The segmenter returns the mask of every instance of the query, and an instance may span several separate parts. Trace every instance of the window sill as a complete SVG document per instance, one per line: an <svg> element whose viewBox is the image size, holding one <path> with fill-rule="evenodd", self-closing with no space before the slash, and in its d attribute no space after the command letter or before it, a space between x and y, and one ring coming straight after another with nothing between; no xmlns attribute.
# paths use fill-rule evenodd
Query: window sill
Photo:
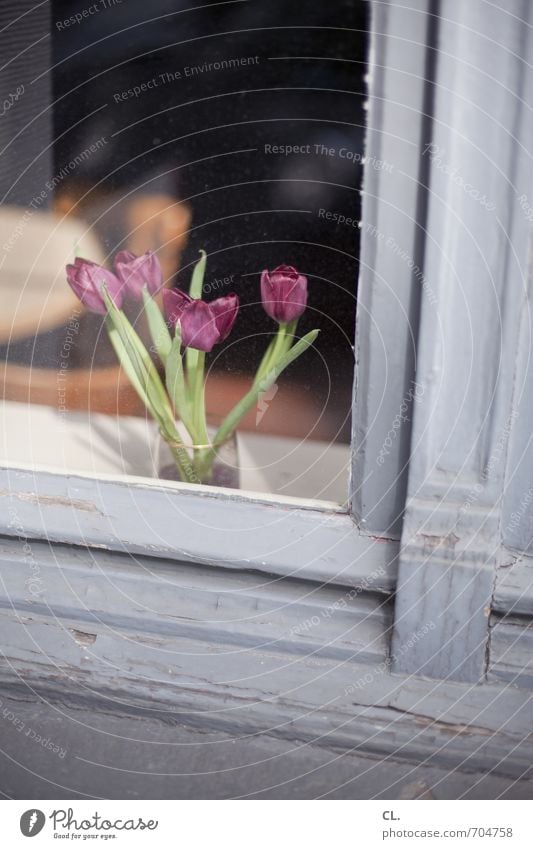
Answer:
<svg viewBox="0 0 533 849"><path fill-rule="evenodd" d="M0 419L4 432L3 453L9 455L9 462L0 463L0 533L21 539L35 539L232 568L253 569L268 573L389 592L395 587L398 541L363 534L352 516L336 502L287 495L287 481L280 477L276 485L284 494L197 486L121 474L118 464L135 455L136 428L147 438L146 423L141 420L91 415L91 427L64 427L66 419L51 409L5 402ZM84 450L87 471L72 471L72 461L78 466ZM244 446L261 445L262 437L244 437ZM81 414L71 414L72 422L85 422ZM278 466L285 473L289 471L289 459ZM315 475L325 474L318 466L312 468ZM338 468L344 468L340 452ZM327 465L330 477L338 477Z"/></svg>
<svg viewBox="0 0 533 849"><path fill-rule="evenodd" d="M0 464L64 474L76 474L118 479L124 482L131 478L147 478L155 482L151 463L155 442L155 428L151 421L136 417L78 413L61 413L50 407L5 401L0 405L0 419L3 436ZM347 503L350 447L346 445L244 432L239 432L238 439L242 490L329 502L329 509Z"/></svg>

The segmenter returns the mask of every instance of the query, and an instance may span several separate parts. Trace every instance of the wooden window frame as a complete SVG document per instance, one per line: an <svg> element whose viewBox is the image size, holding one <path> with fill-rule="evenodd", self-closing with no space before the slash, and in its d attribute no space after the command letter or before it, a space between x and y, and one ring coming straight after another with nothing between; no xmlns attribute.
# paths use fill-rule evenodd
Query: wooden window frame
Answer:
<svg viewBox="0 0 533 849"><path fill-rule="evenodd" d="M451 27L446 4L413 1L410 8L376 0L373 5L367 156L396 165L392 171L367 166L364 186L361 272L356 340L353 491L350 514L311 502L140 481L129 483L8 468L2 469L2 531L0 614L4 651L0 680L11 696L118 716L221 730L244 739L256 733L302 746L320 745L329 752L350 751L511 777L515 781L531 774L531 695L501 681L471 687L486 677L490 643L489 609L533 615L532 599L524 596L528 557L510 557L501 540L501 501L505 475L505 448L485 472L513 407L512 392L519 310L506 291L506 280L522 285L530 234L522 218L510 215L513 198L503 174L493 187L513 222L511 251L500 265L492 255L489 233L483 246L498 296L484 306L477 325L485 353L498 327L506 337L496 368L494 411L472 441L472 419L493 397L487 389L461 412L457 433L443 433L446 415L441 392L452 387L462 363L452 345L457 333L457 288L451 287L438 248L447 251L452 264L468 258L474 269L466 294L471 307L478 309L483 277L467 250L456 212L439 213L440 196L451 189L422 153L433 133L452 134L461 122L439 122L443 104L430 96L444 74L443 97L452 97L468 70L440 49L439 66L432 46L437 29ZM505 162L516 169L517 182L531 180L525 137L533 138L530 109L517 114L519 133L482 142L505 145ZM413 381L424 390L412 416L402 415L383 465L376 462ZM468 17L483 8L483 0L460 4L462 51L469 51ZM386 658L392 604L382 595L396 589L392 672ZM408 261L375 247L379 231L395 238ZM434 286L447 333L437 338L431 320ZM460 510L472 488L480 483L482 491L472 510ZM396 132L403 108L412 116L405 140ZM452 365L440 370L443 338L451 347ZM519 21L507 32L498 28L498 38L518 38ZM468 163L464 139L453 160ZM429 622L434 624L418 642L412 637ZM515 49L508 71L520 64L520 51ZM264 580L257 570L286 577ZM362 589L349 593L335 583ZM458 605L443 612L451 597ZM455 453L443 453L442 439ZM425 286L415 269L423 269Z"/></svg>
<svg viewBox="0 0 533 849"><path fill-rule="evenodd" d="M375 3L373 13L366 161L392 163L392 168L365 167L359 302L356 333L356 367L353 412L352 470L348 513L333 505L240 492L236 493L155 481L126 482L5 467L0 470L0 488L3 504L0 533L31 538L241 568L251 569L356 587L372 577L373 589L389 592L395 588L400 526L406 487L410 426L409 417L403 417L387 450L387 462L381 465L376 462L414 377L415 354L412 321L421 291L410 262L398 263L393 251L376 250L378 231L393 237L418 267L421 247L418 221L421 206L420 175L426 89L428 3L410 10L387 3ZM400 31L411 39L411 50L405 51L405 39L396 35ZM399 119L406 130L400 136L394 131ZM384 54L387 58L386 66L378 63Z"/></svg>
<svg viewBox="0 0 533 849"><path fill-rule="evenodd" d="M416 379L423 391L423 401L415 411L407 497L401 545L392 655L395 672L478 683L491 677L497 633L493 615L524 588L524 557L515 573L514 585L504 574L515 560L505 545L506 499L515 469L509 468L508 435L528 425L518 415L515 384L525 354L522 314L530 309L529 263L532 226L520 204L520 195L533 185L532 151L533 124L533 43L530 5L516 0L506 4L441 0L438 12L438 56L434 84L424 273L436 298L436 308L424 291L421 311ZM434 622L430 635L402 654L401 647L422 622ZM518 683L518 669L506 679Z"/></svg>

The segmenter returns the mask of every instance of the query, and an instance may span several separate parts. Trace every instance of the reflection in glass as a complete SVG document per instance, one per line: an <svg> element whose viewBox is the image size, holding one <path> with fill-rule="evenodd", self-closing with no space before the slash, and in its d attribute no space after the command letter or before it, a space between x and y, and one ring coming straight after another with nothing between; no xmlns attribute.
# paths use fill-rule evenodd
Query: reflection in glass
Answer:
<svg viewBox="0 0 533 849"><path fill-rule="evenodd" d="M248 390L264 351L278 330L274 319L266 321L261 300L261 272L291 264L308 278L308 307L297 328L300 337L317 327L321 331L312 349L289 366L238 425L241 486L294 495L345 500L353 369L353 336L358 255L358 227L364 132L366 3L337 0L304 9L294 2L227 4L194 9L180 3L158 0L151 3L110 3L97 14L83 16L84 3L52 2L47 14L34 8L17 25L17 38L34 44L34 29L49 27L51 39L19 56L14 27L5 19L0 37L3 54L13 59L1 80L6 95L0 133L3 152L0 184L2 191L0 281L5 308L0 324L6 461L101 474L153 476L154 428L118 363L100 316L82 307L66 283L64 267L83 255L110 268L116 252L156 250L166 288L187 289L201 247L210 258L201 293L207 303L236 292L241 305L233 334L206 355L206 401L209 414L222 419ZM148 348L153 347L142 302L130 301L125 307L128 318Z"/></svg>

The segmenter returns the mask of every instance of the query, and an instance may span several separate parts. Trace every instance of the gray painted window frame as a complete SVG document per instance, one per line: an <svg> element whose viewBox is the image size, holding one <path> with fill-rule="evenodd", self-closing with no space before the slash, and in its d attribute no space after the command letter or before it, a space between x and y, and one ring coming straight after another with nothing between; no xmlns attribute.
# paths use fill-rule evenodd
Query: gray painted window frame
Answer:
<svg viewBox="0 0 533 849"><path fill-rule="evenodd" d="M433 393L439 352L428 318L429 287L420 284L415 265L430 285L443 283L432 247L440 243L442 221L451 227L445 245L462 255L464 248L451 215L440 219L426 189L433 177L421 149L440 118L430 99L436 68L431 47L438 22L436 4L410 0L411 9L376 0L373 4L373 46L370 76L368 155L395 163L393 172L366 167L354 426L354 491L350 514L310 503L136 481L131 483L3 469L0 553L0 631L3 649L0 679L4 701L38 728L72 727L74 742L65 762L58 760L42 775L37 752L18 749L15 767L47 783L45 792L88 793L88 766L100 760L98 795L135 794L130 761L157 735L159 761L151 753L152 775L163 775L168 798L177 798L171 770L184 772L180 751L186 752L186 793L196 770L191 752L208 742L231 743L232 752L246 750L271 784L265 792L294 792L293 758L313 751L331 766L338 790L340 756L371 756L362 774L360 759L349 760L349 793L354 773L367 784L376 767L390 774L377 792L396 795L397 760L433 784L436 769L466 774L474 797L485 779L495 795L494 775L504 778L496 793L528 798L533 757L531 693L508 685L517 682L517 664L526 688L532 677L521 669L528 640L510 657L505 648L514 637L507 624L491 638L489 617L474 604L474 627L462 630L470 615L467 603L440 617L443 598L464 583L472 603L479 596L497 615L512 608L520 616L533 617L533 601L525 593L529 557L509 554L501 545L499 509L505 457L485 475L486 460L499 444L494 434L510 410L518 318L513 304L506 310L501 382L494 417L486 419L479 442L484 449L458 472L435 464L437 430L426 430L428 408L442 419L442 408ZM483 649L495 658L483 687L471 685L487 662L461 668L465 681L455 682L446 643L451 634L463 657L468 657L480 619ZM223 763L222 797L253 795L252 777L240 757ZM411 436L409 415L403 416L384 464L376 464L386 436L412 385L422 387ZM494 269L498 296L479 324L493 331L505 299L507 265ZM480 478L485 485L477 508L458 525L458 500ZM402 263L377 247L370 227L393 235L411 261ZM527 182L531 175L519 144L528 124L504 150ZM454 339L454 291L443 288L449 341ZM403 147L394 137L402 108L413 117ZM485 401L464 410L457 453L468 443L468 420ZM426 784L410 781L397 798L426 798ZM436 626L401 655L412 634L424 627L426 614L435 618ZM403 661L391 671L387 656L393 614L397 620L393 650ZM513 245L523 255L530 235L516 218ZM387 594L396 586L396 558L401 565L395 607ZM435 633L442 653L423 656ZM430 584L411 580L420 563ZM408 486L407 516L401 538L401 515ZM454 369L448 369L439 382L449 388ZM455 5L479 11L484 0ZM305 774L316 778L317 769L305 760ZM335 583L353 584L368 592L337 587ZM154 785L143 771L143 792ZM79 727L91 731L80 746ZM291 762L291 776L276 767ZM207 773L198 773L204 794ZM445 680L425 680L420 671ZM265 579L257 570L280 574ZM254 745L264 741L264 756Z"/></svg>
<svg viewBox="0 0 533 849"><path fill-rule="evenodd" d="M532 227L519 199L533 187L532 146L533 126L533 52L532 5L521 0L497 4L476 0L466 3L442 0L439 11L432 140L428 206L424 273L436 298L437 308L424 291L421 311L416 379L424 395L414 414L408 491L402 535L392 648L393 670L398 673L476 682L498 678L531 687L531 670L522 669L529 632L526 623L515 623L515 651L511 652L510 623L499 617L512 609L521 616L531 615L531 563L507 549L510 505L526 479L533 483L531 473L519 468L516 446L528 425L517 406L529 352L527 337L531 295L529 269ZM434 622L435 628L407 653L400 650L422 623ZM471 187L480 187L489 203L484 207L453 178L462 173Z"/></svg>
<svg viewBox="0 0 533 849"><path fill-rule="evenodd" d="M533 103L531 30L524 27L530 5L514 0L496 17L484 15L484 0L461 4L420 0L408 8L392 2L373 2L367 145L368 160L393 164L392 170L367 166L365 172L353 421L353 463L350 512L304 501L151 482L127 482L5 468L0 471L2 506L0 530L16 548L5 557L16 565L5 578L17 611L29 602L22 565L30 567L20 541L35 540L69 544L68 550L52 545L51 563L44 542L29 546L51 592L54 610L60 614L65 597L57 569L69 569L81 592L95 592L91 580L95 572L117 569L117 580L142 580L148 595L152 590L152 570L173 571L178 591L191 606L199 602L189 563L197 564L205 607L219 607L216 582L223 578L243 610L262 603L256 585L242 574L250 569L280 575L279 592L289 604L295 578L395 594L392 652L393 672L403 675L402 688L434 686L409 680L412 675L464 682L516 681L524 645L506 664L505 649L509 628L489 618L513 610L518 616L533 616L531 597L523 594L532 567L526 555L513 557L502 543L502 496L506 483L507 424L512 413L522 301L511 292L524 289L531 236L528 221L517 209L515 186L533 184L527 140L533 137L532 111L510 96L508 117L514 132L469 119L451 108L463 98L471 71L463 57L471 56L475 66L490 68L494 58L483 37L509 49L506 60L498 65L502 80L517 89L525 60L522 100ZM363 665L383 658L388 644L388 614L381 609L383 598L350 596L354 620L369 623L357 643L330 649L337 637L328 613L339 597L317 586L316 606L292 611L285 624L293 652L305 654L311 644L294 619L317 618L325 630L311 647L333 666L344 692L343 718L353 715L353 693L344 684L346 671L337 667L339 658L357 657ZM471 170L477 183L490 186L490 196L510 226L507 251L493 252L498 234L489 228L480 234L481 251L472 256L463 230L475 226L479 212L460 195L452 210L443 210L441 198L453 195L453 182L423 152L430 140L451 151L452 165ZM478 350L472 364L480 389L459 411L451 434L446 427L449 402L464 364L456 341L464 298L476 320L472 327ZM450 285L449 268L464 266L469 269L469 283L462 292ZM412 415L402 415L384 462L378 463L386 438L408 398ZM69 614L75 641L85 639L81 614L75 605ZM482 84L477 92L479 109L491 114L493 91ZM380 232L400 246L405 262L380 245ZM441 312L443 335L435 334L432 320L435 295ZM140 625L136 611L126 606L118 612L126 624ZM229 627L223 639L251 644L255 631L233 636ZM403 652L413 635L428 622L436 626ZM499 169L490 169L479 153L485 150L501 163ZM110 620L117 613L105 593L100 603ZM374 704L376 687L392 685L385 675L370 684ZM220 634L207 627L202 643L215 644ZM476 688L456 689L483 702L487 697ZM487 275L493 285L494 298L482 298ZM397 128L408 113L406 134L398 139ZM529 700L511 692L517 711ZM268 640L283 632L282 622L273 624ZM532 676L526 671L518 682L531 687ZM443 344L449 354L449 368L442 368ZM496 702L506 690L488 687ZM411 713L412 694L407 691L405 706ZM495 333L504 340L494 354ZM33 619L45 635L49 624ZM391 715L399 706L387 695ZM463 509L473 489L476 502ZM94 558L94 568L86 568L87 557ZM492 382L482 380L488 366ZM440 701L433 713L441 721ZM157 624L143 623L151 634Z"/></svg>
<svg viewBox="0 0 533 849"><path fill-rule="evenodd" d="M356 337L356 368L353 413L353 461L348 512L318 504L245 493L217 492L185 485L135 481L131 483L72 475L63 475L5 467L0 470L1 534L137 553L236 568L251 568L277 574L358 587L370 581L374 590L390 592L395 588L400 525L406 486L410 423L405 416L387 451L387 463L379 467L377 459L413 379L415 361L411 319L417 311L420 289L409 263L399 263L393 253L376 250L376 231L392 235L417 264L420 260L420 146L425 119L428 13L428 3L409 10L388 2L373 4L367 157L393 163L392 173L366 166L364 179L361 269ZM394 129L401 117L408 132L400 139ZM405 37L410 38L411 50L405 51ZM388 285L394 273L394 290Z"/></svg>
<svg viewBox="0 0 533 849"><path fill-rule="evenodd" d="M143 739L149 745L152 720L159 743L168 727L174 735L162 761L161 771L167 776L181 760L180 743L190 746L195 734L231 735L234 745L251 745L255 736L267 741L269 762L277 743L288 744L292 752L318 747L336 764L341 753L368 755L390 765L398 761L468 773L474 788L482 775L509 777L527 792L533 758L531 694L497 681L478 688L468 684L392 675L386 663L389 611L367 595L290 579L262 580L262 576L158 559L31 542L27 548L12 540L0 540L0 627L4 660L0 667L0 685L4 702L12 699L17 712L30 709L33 723L44 724L49 713L63 728L65 714L101 739L103 718L111 717L120 731L104 749L98 794L116 791L117 771L124 776L124 795L131 794L131 773L127 767L133 737L136 758ZM83 755L94 763L93 753L78 741L78 732L65 762L56 759L45 780L72 793L72 769L79 778L76 786L87 792ZM17 762L38 776L43 774L33 747L26 757L19 748ZM240 796L250 793L248 771L239 780ZM131 735L124 734L133 720L135 727ZM151 776L142 774L148 788Z"/></svg>

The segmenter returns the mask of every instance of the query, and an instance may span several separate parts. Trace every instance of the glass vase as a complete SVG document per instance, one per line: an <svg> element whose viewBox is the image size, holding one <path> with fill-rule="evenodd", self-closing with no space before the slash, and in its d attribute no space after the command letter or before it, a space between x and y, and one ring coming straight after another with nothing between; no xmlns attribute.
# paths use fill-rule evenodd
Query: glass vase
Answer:
<svg viewBox="0 0 533 849"><path fill-rule="evenodd" d="M202 485L225 487L236 489L240 488L240 473L238 461L238 449L236 432L223 442L215 445L214 440L219 425L208 418L207 436L208 442L201 445L194 445L178 421L177 428L183 444L169 444L158 432L154 454L154 473L160 480L181 481ZM180 467L186 473L181 473L175 458L177 457Z"/></svg>

